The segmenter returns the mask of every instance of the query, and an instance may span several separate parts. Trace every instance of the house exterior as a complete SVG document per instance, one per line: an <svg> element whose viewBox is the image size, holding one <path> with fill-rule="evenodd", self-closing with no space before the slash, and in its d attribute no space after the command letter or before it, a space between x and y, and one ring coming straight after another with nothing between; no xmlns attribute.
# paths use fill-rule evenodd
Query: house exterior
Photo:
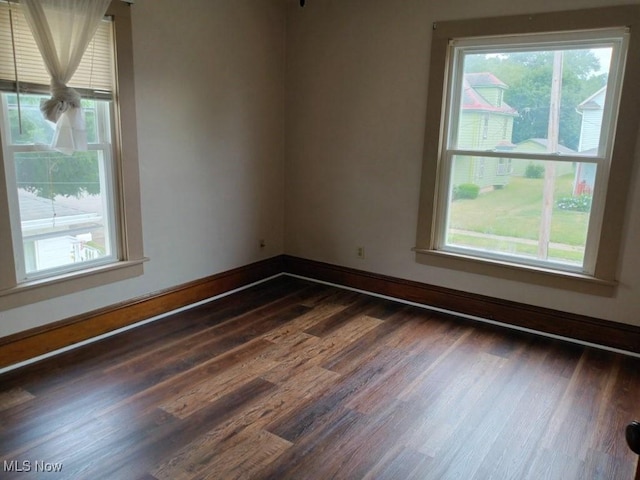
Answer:
<svg viewBox="0 0 640 480"><path fill-rule="evenodd" d="M543 153L548 151L548 140L544 138L530 138L515 145L513 149L514 152L528 152ZM511 175L524 176L528 164L531 163L544 166L545 162L541 161L533 161L529 162L519 161L514 161L511 170ZM573 163L569 162L556 162L556 175L560 176L574 173L575 168ZM559 153L566 154L575 154L575 151L563 145L559 144L557 149Z"/></svg>
<svg viewBox="0 0 640 480"><path fill-rule="evenodd" d="M604 105L605 105L606 85L592 95L577 106L576 109L582 117L581 125L581 129L579 141L578 152L586 152L593 149L597 149L600 142L600 134L603 117Z"/></svg>
<svg viewBox="0 0 640 480"><path fill-rule="evenodd" d="M23 234L26 268L27 272L36 271L64 266L70 263L95 259L103 255L100 250L91 245L94 235L101 230L102 217L96 212L89 212L68 206L57 204L53 212L51 201L20 189L19 194L21 221L21 226Z"/></svg>
<svg viewBox="0 0 640 480"><path fill-rule="evenodd" d="M597 149L600 142L600 135L603 118L606 92L606 85L579 104L576 109L582 117L578 151L583 154L588 155L597 153ZM575 172L574 189L574 195L587 194L591 193L595 182L596 168L595 164L579 163Z"/></svg>
<svg viewBox="0 0 640 480"><path fill-rule="evenodd" d="M514 118L517 114L516 110L504 102L503 97L508 86L494 75L486 73L466 73L463 82L464 94L459 123L458 148L465 149L493 150L498 149L510 149L514 147L511 142ZM453 175L453 185L468 183L476 184L484 191L506 185L509 180L509 167L506 160L475 156L459 156L455 160Z"/></svg>

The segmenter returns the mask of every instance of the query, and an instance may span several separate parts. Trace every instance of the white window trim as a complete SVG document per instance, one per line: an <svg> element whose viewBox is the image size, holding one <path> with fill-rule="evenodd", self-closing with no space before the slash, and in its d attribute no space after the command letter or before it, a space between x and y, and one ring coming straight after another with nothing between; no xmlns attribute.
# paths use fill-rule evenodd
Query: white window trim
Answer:
<svg viewBox="0 0 640 480"><path fill-rule="evenodd" d="M35 278L19 284L16 280L16 267L13 255L14 249L12 235L0 235L0 262L3 266L0 270L0 311L64 295L142 275L144 262L148 260L143 253L142 226L140 203L140 189L136 124L131 21L129 5L119 0L113 0L107 12L112 18L116 41L115 65L117 82L114 96L117 100L113 118L112 142L120 147L114 149L114 180L116 195L118 224L119 260L110 264L95 266L72 272L65 272L44 278ZM6 184L5 169L0 167L0 230L10 232L8 194L4 188ZM0 164L5 162L0 157Z"/></svg>
<svg viewBox="0 0 640 480"><path fill-rule="evenodd" d="M418 263L573 290L600 295L613 295L615 291L622 231L625 218L626 200L629 188L630 172L633 166L636 137L638 132L640 103L634 90L640 82L640 66L633 60L640 57L640 33L633 28L640 28L640 5L585 10L444 22L434 24L432 39L428 91L425 140L417 239L415 250ZM601 231L596 240L595 253L590 273L554 270L545 265L525 265L500 258L481 258L459 252L439 250L441 234L437 220L439 211L438 194L444 186L440 183L446 166L438 160L444 155L444 140L449 120L446 108L446 91L450 65L448 56L450 39L459 39L489 37L522 35L602 29L611 29L629 26L628 61L620 81L624 86L621 92L618 124L614 125L615 137L611 154L612 159L608 177L602 185L615 187L606 189ZM541 155L539 159L577 161L593 161L594 157L559 157ZM479 151L456 151L457 154L471 153L477 156ZM489 151L481 155L500 157ZM510 158L520 157L510 152ZM564 38L562 33L556 39ZM488 41L494 43L495 37Z"/></svg>

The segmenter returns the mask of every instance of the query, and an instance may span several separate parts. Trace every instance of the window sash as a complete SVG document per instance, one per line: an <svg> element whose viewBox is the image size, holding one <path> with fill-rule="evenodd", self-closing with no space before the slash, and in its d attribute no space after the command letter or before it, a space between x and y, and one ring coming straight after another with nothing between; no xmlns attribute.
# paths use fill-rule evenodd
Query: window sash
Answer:
<svg viewBox="0 0 640 480"><path fill-rule="evenodd" d="M597 256L599 236L597 234L601 229L604 210L605 186L607 182L606 171L601 171L600 163L592 161L588 156L579 158L579 163L596 165L597 173L592 194L592 206L590 212L582 266L561 263L556 261L531 258L492 251L487 249L464 247L447 243L447 234L449 230L449 210L452 200L452 168L454 163L453 158L459 153L446 152L439 184L439 200L436 206L436 213L438 221L436 222L434 248L440 251L465 255L470 255L475 257L528 266L538 267L583 274L593 275ZM485 157L483 152L468 152L461 156ZM493 158L511 158L503 156L494 155ZM558 161L554 158L549 158L542 161ZM541 160L532 158L520 158L524 160Z"/></svg>
<svg viewBox="0 0 640 480"><path fill-rule="evenodd" d="M523 35L519 36L477 37L450 40L449 45L449 77L447 83L445 115L445 150L457 149L459 117L461 111L463 72L464 58L466 54L478 54L505 53L563 50L608 47L612 48L611 62L606 92L599 147L597 157L610 158L612 150L623 72L619 65L624 65L624 60L628 46L629 32L628 28L616 28L552 34Z"/></svg>

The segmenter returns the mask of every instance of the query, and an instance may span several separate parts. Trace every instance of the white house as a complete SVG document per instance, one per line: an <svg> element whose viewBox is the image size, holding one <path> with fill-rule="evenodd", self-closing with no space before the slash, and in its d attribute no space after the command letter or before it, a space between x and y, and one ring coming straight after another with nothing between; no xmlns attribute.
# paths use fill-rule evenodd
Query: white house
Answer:
<svg viewBox="0 0 640 480"><path fill-rule="evenodd" d="M23 234L26 265L27 272L60 267L71 263L93 259L103 255L100 251L89 244L93 239L93 233L101 231L102 218L99 213L86 211L56 202L54 210L51 200L37 196L24 190L19 189L19 196L21 219L21 226Z"/></svg>
<svg viewBox="0 0 640 480"><path fill-rule="evenodd" d="M596 153L600 142L600 137L606 93L606 85L600 89L577 106L576 109L582 117L581 128L578 148L578 152L588 155ZM574 195L587 194L591 193L595 182L596 166L593 164L579 163L576 170L576 175L574 185Z"/></svg>

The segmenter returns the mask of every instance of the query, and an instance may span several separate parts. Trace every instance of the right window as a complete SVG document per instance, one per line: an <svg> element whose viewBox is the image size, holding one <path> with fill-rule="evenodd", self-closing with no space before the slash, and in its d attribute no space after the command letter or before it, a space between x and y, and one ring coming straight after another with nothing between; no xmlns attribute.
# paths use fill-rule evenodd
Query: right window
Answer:
<svg viewBox="0 0 640 480"><path fill-rule="evenodd" d="M440 256L439 265L449 266L441 260L448 257L465 269L464 260L475 260L491 265L614 283L615 266L603 265L617 257L606 250L619 248L608 229L620 230L622 217L611 210L624 210L624 196L610 192L621 187L625 192L632 160L619 158L633 152L637 130L637 115L624 106L623 86L630 89L627 59L632 25L598 25L605 9L600 8L589 20L589 11L580 12L574 25L564 21L573 13L546 14L542 20L529 16L487 20L489 34L478 35L483 22L450 22L434 27L423 184L417 252L419 262L432 263L425 254ZM635 125L632 138L620 138L620 133ZM606 9L622 20L625 16L623 9ZM433 129L428 120L439 116L440 129ZM624 177L625 187L614 182ZM563 31L563 22L572 27ZM441 86L439 101L435 95Z"/></svg>
<svg viewBox="0 0 640 480"><path fill-rule="evenodd" d="M593 274L606 192L606 182L611 156L612 137L619 100L619 81L626 49L626 28L607 31L591 31L560 35L556 34L457 40L451 41L450 72L446 111L450 113L446 127L439 202L442 206L438 221L437 247L443 250ZM505 161L512 167L505 172Z"/></svg>

